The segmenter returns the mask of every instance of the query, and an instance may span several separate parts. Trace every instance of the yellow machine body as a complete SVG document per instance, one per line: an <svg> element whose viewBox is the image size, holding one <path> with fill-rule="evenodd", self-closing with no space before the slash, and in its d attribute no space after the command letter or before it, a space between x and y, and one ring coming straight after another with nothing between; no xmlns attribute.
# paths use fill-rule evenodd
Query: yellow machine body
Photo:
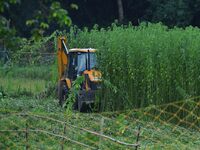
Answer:
<svg viewBox="0 0 200 150"><path fill-rule="evenodd" d="M78 63L82 63L79 61L83 61L88 65L90 65L90 62L93 63L92 60L89 59L91 54L92 57L94 53L95 55L96 49L88 48L79 48L67 49L66 42L67 44L67 40L66 37L58 37L57 47L58 47L57 53L58 61L58 73L59 77L58 86L59 92L58 90L59 101L61 105L62 105L66 98L67 93L68 91L72 86L72 81L76 80L75 79L75 77L71 77L69 74L69 72L73 69L78 69L76 68L71 67L70 60L73 60L69 57L73 55L77 57L78 57L79 54L83 55L82 60L77 60L80 62ZM84 84L84 88L81 88L79 93L81 93L78 95L84 95L82 100L77 100L80 101L88 103L92 103L95 101L91 100L87 100L90 98L87 99L87 96L91 94L94 95L96 89L96 85L100 83L101 81L101 73L97 70L89 67L82 71L80 75L84 76L85 77ZM66 93L61 90L63 90L63 86L66 92L67 91ZM86 60L84 59L83 59L86 55L87 56ZM81 110L80 105L78 109ZM89 61L87 60L88 58L89 60ZM78 104L81 105L83 104Z"/></svg>

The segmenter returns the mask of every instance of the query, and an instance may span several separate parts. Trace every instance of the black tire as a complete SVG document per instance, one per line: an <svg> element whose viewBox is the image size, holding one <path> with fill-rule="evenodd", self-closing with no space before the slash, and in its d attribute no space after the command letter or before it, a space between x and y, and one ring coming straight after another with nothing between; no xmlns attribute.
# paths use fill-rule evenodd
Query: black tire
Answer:
<svg viewBox="0 0 200 150"><path fill-rule="evenodd" d="M78 97L77 95L74 103L73 106L73 110L78 110Z"/></svg>
<svg viewBox="0 0 200 150"><path fill-rule="evenodd" d="M59 105L62 106L63 106L64 103L66 99L66 95L64 89L65 84L66 86L66 82L62 81L59 81L58 84L58 93Z"/></svg>
<svg viewBox="0 0 200 150"><path fill-rule="evenodd" d="M79 112L82 112L82 109L83 103L81 99L81 96L79 94L77 97L77 101L76 99L78 106L77 104L78 108L77 106Z"/></svg>

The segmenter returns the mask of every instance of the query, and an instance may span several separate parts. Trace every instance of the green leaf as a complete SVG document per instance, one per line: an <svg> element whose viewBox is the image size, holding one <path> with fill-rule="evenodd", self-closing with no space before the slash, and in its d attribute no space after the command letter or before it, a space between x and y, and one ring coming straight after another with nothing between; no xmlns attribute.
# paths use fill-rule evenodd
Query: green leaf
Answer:
<svg viewBox="0 0 200 150"><path fill-rule="evenodd" d="M27 20L26 23L27 26L31 26L35 24L36 21L32 19L33 20Z"/></svg>
<svg viewBox="0 0 200 150"><path fill-rule="evenodd" d="M78 8L79 8L77 4L72 3L70 6L72 9L78 10Z"/></svg>
<svg viewBox="0 0 200 150"><path fill-rule="evenodd" d="M49 27L49 25L47 23L43 22L41 22L40 27L44 29L48 29Z"/></svg>

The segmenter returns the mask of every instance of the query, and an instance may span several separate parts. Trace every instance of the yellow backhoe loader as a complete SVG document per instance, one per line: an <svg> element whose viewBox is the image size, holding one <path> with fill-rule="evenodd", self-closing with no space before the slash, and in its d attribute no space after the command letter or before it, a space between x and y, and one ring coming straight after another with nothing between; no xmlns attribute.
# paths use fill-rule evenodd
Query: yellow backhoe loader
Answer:
<svg viewBox="0 0 200 150"><path fill-rule="evenodd" d="M59 103L62 107L65 102L69 93L69 91L72 86L72 82L79 76L84 76L84 80L78 93L76 101L74 105L76 110L77 109L81 112L83 108L83 104L93 104L95 99L95 93L100 87L101 78L101 74L97 69L96 50L91 48L78 48L68 49L67 46L67 38L65 37L58 37L58 42L57 44L58 48L57 52L58 62L58 71L59 75L58 88L58 95Z"/></svg>

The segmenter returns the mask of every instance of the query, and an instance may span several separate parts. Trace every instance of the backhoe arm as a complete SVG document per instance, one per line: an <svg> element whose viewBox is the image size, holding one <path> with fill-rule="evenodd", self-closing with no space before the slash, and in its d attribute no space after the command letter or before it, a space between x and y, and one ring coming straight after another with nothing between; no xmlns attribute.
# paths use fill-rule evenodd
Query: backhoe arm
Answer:
<svg viewBox="0 0 200 150"><path fill-rule="evenodd" d="M68 63L68 57L69 51L66 45L67 40L66 37L58 37L58 42L57 44L58 48L57 52L58 62L58 66L59 80L64 76L67 69Z"/></svg>

